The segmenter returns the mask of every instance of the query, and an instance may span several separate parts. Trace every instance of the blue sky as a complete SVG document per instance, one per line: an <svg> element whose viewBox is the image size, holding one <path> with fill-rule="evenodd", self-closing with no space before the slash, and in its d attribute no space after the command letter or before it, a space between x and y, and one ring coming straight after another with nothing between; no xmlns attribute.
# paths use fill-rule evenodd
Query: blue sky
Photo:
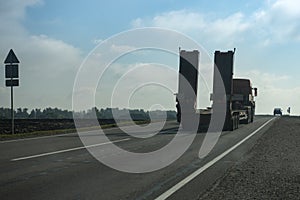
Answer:
<svg viewBox="0 0 300 200"><path fill-rule="evenodd" d="M88 1L54 0L13 0L0 2L0 47L0 57L4 59L10 48L14 49L21 62L20 69L20 87L15 88L15 106L32 108L57 107L71 109L74 80L82 62L90 52L100 42L129 29L147 27L156 27L165 28L180 32L190 37L200 44L212 56L215 49L226 50L237 48L235 60L235 75L252 79L253 84L259 88L259 97L257 97L257 113L271 113L274 107L281 107L285 110L290 105L294 114L300 115L300 107L298 103L300 96L299 64L300 24L300 3L296 0L254 0L250 1L242 0L222 0L215 2L204 0L196 1L164 0L143 1L139 0L125 1L100 1L92 0ZM0 106L10 107L9 89L0 84ZM135 99L149 99L144 108L149 108L149 103L156 102L154 97L160 95L163 91L147 96L146 90ZM163 104L168 110L174 107L170 93ZM0 75L0 83L4 83L4 70L4 66ZM140 64L144 65L151 63L148 59L141 59ZM95 104L99 107L108 107L109 102ZM107 77L118 77L113 72ZM140 102L135 106L144 107ZM96 97L101 102L101 94ZM121 65L115 65L121 68L127 68ZM176 70L177 66L171 65ZM158 102L163 100L157 98Z"/></svg>
<svg viewBox="0 0 300 200"><path fill-rule="evenodd" d="M64 1L54 0L44 2L28 8L26 18L23 23L32 34L46 34L51 37L58 38L75 45L82 47L88 51L92 48L94 44L88 42L99 37L103 39L107 38L122 31L132 28L131 22L138 18L150 18L161 13L185 9L194 12L202 12L210 14L212 18L225 17L235 12L242 10L247 14L263 5L263 1L256 0L251 2L235 0L228 5L228 1L224 0L220 0L217 4L212 3L209 1L191 1L187 3L183 1L168 0L164 1L159 0L149 1L141 1L137 0L127 1L103 1L91 0L89 1L79 0L75 2L68 0ZM230 6L234 4L236 6Z"/></svg>

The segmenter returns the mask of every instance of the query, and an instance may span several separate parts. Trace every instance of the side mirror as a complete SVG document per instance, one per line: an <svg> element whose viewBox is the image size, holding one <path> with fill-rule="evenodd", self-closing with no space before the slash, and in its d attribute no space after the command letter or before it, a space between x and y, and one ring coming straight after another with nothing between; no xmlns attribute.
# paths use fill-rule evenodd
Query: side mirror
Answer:
<svg viewBox="0 0 300 200"><path fill-rule="evenodd" d="M258 94L258 89L257 88L253 88L254 90L254 96L256 97Z"/></svg>

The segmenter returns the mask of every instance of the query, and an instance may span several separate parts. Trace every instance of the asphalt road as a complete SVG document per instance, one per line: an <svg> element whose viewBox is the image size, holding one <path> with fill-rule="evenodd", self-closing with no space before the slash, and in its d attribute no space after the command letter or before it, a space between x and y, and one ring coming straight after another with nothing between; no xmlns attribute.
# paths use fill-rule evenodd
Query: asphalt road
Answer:
<svg viewBox="0 0 300 200"><path fill-rule="evenodd" d="M241 125L239 129L231 132L223 132L214 149L204 159L199 159L198 154L205 135L201 133L197 134L192 144L180 158L165 168L150 173L127 173L118 171L107 166L98 161L84 148L80 139L77 134L69 134L0 142L0 193L1 199L122 199L196 199L219 178L223 175L225 171L235 163L247 152L252 148L264 132L269 129L276 120L269 117L256 117L254 123L247 125ZM156 136L145 139L131 137L116 128L105 130L110 140L121 148L134 152L150 152L158 149L169 143L174 137L178 128L175 123L170 123ZM100 137L94 131L86 132L86 138ZM108 144L104 143L98 145L99 151Z"/></svg>
<svg viewBox="0 0 300 200"><path fill-rule="evenodd" d="M234 166L227 170L223 177L216 181L199 200L229 200L252 199L280 200L284 199L295 200L300 200L300 156L299 152L300 142L300 133L299 129L300 125L300 118L295 116L283 116L275 122L271 128L260 137L253 148L237 162Z"/></svg>

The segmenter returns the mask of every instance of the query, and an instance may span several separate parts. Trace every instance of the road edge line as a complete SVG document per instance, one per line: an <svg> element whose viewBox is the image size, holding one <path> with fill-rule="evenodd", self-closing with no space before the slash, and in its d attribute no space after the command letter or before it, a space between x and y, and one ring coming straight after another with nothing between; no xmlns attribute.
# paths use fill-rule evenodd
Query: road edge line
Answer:
<svg viewBox="0 0 300 200"><path fill-rule="evenodd" d="M116 143L124 141L130 140L130 138L124 138L126 139L122 139L108 142L97 144L90 145L86 146L78 147L67 149L61 150L45 153L39 154L23 157L16 158L9 160L12 161L17 161L30 159L40 157L51 155L62 153L78 150L83 149L90 148L98 146L106 145L107 144Z"/></svg>
<svg viewBox="0 0 300 200"><path fill-rule="evenodd" d="M213 159L197 170L179 182L156 198L154 199L157 200L164 200L171 196L174 193L192 180L203 172L210 167L220 160L228 154L234 150L262 129L268 124L276 118L272 118L266 122L261 126L246 137L242 140L230 148L225 151L221 154Z"/></svg>

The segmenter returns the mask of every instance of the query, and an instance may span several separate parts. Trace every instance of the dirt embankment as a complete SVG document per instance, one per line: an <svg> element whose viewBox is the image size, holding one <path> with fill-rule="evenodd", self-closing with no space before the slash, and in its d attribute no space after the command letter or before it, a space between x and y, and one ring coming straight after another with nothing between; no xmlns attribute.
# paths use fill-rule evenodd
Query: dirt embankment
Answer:
<svg viewBox="0 0 300 200"><path fill-rule="evenodd" d="M214 186L205 194L199 199L300 199L300 118L294 117L280 117L274 124L259 140L257 144L252 149L242 160L233 167L229 169L223 178L216 182Z"/></svg>

